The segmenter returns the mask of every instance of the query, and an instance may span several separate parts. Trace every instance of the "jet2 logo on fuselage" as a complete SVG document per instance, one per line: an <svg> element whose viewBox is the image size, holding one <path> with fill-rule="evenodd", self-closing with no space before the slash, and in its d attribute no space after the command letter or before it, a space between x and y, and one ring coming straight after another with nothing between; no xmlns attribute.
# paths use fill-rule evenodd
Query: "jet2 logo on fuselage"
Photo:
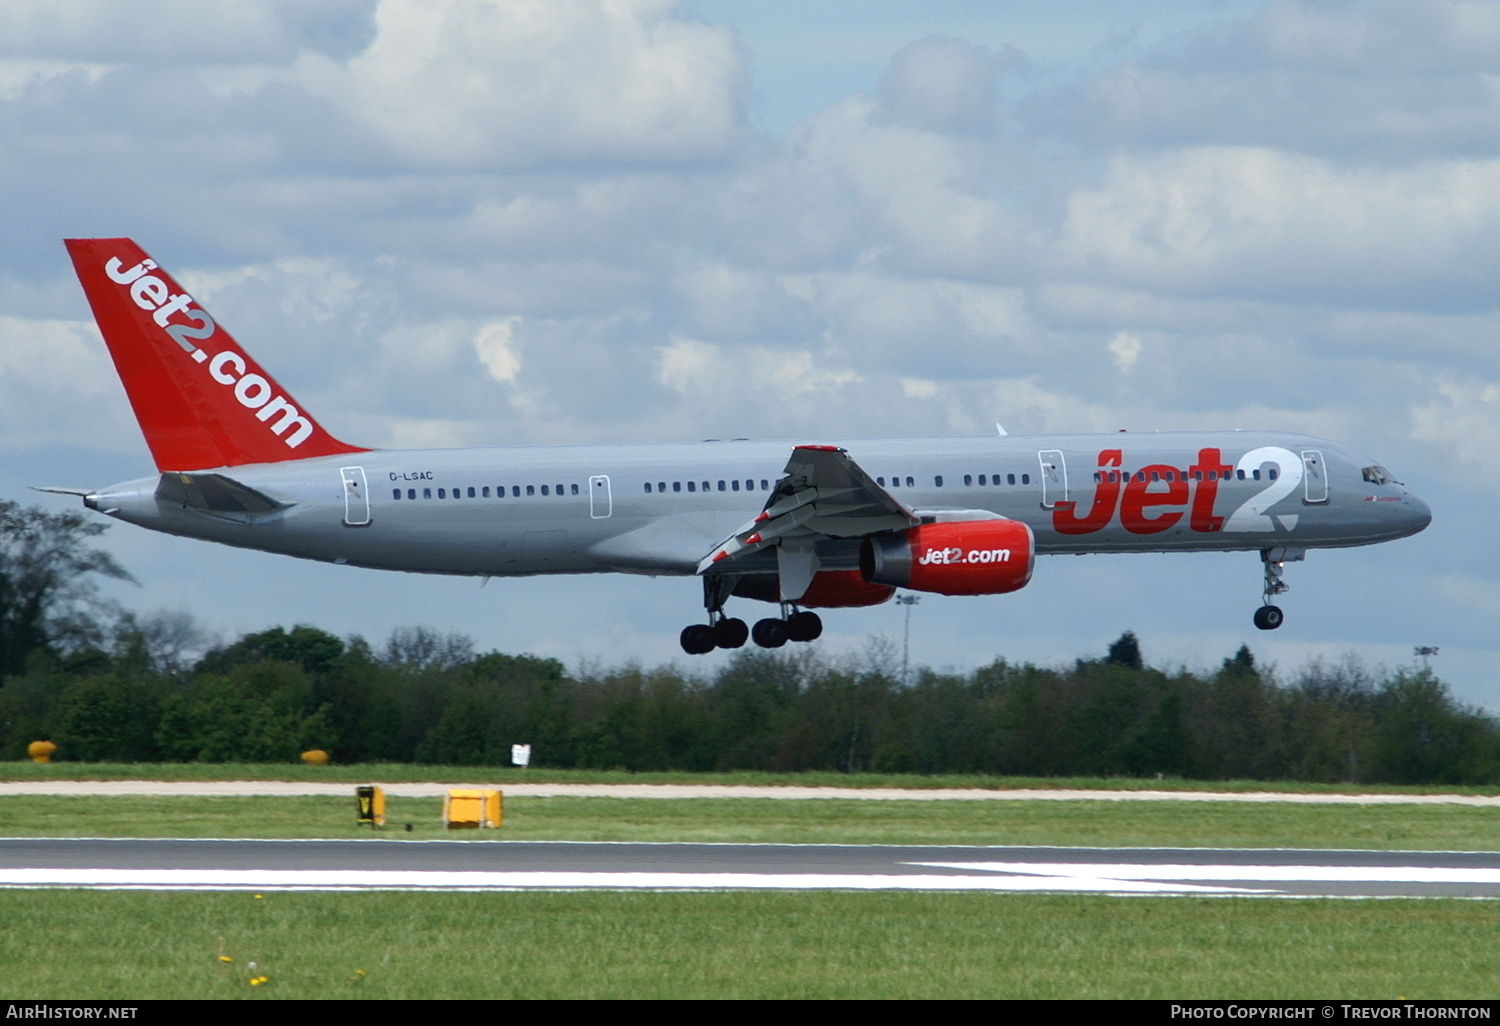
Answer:
<svg viewBox="0 0 1500 1026"><path fill-rule="evenodd" d="M1243 455L1235 467L1224 464L1220 448L1202 448L1195 463L1185 471L1163 464L1146 465L1133 473L1121 470L1124 451L1115 448L1099 452L1094 498L1086 513L1078 515L1076 501L1059 501L1053 509L1053 528L1062 535L1088 535L1104 529L1118 514L1119 524L1132 533L1145 536L1166 531L1187 516L1190 530L1201 533L1230 532L1274 532L1278 525L1287 530L1294 530L1298 515L1290 514L1272 518L1266 510L1295 491L1303 479L1304 465L1300 456L1280 447L1261 447ZM1214 514L1220 484L1237 478L1258 480L1261 466L1274 463L1276 471L1268 476L1266 486L1243 503L1228 518Z"/></svg>
<svg viewBox="0 0 1500 1026"><path fill-rule="evenodd" d="M193 343L213 337L218 327L210 314L194 304L193 298L186 291L175 294L162 278L148 273L158 266L148 258L126 270L118 257L111 257L103 267L110 280L127 287L132 301L140 308L152 313L152 317L195 362L208 364L209 375L218 384L232 388L237 403L254 412L257 421L268 422L279 414L279 419L268 427L290 448L296 448L312 435L314 425L261 374L249 372L245 358L233 349L227 347L211 357ZM189 323L171 322L173 314L181 314Z"/></svg>

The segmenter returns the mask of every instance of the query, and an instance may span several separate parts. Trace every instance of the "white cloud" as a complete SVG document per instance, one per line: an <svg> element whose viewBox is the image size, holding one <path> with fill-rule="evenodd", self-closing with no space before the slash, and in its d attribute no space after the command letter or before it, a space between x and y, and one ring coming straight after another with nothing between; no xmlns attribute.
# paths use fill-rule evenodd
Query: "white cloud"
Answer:
<svg viewBox="0 0 1500 1026"><path fill-rule="evenodd" d="M945 36L932 36L903 47L893 57L879 89L881 105L891 118L917 128L939 132L984 133L995 129L997 120L996 79L1004 64L1000 58L983 48Z"/></svg>
<svg viewBox="0 0 1500 1026"><path fill-rule="evenodd" d="M1140 355L1142 348L1142 342L1140 336L1135 333L1121 331L1116 333L1107 348L1114 358L1117 368L1123 373L1127 373L1133 369Z"/></svg>
<svg viewBox="0 0 1500 1026"><path fill-rule="evenodd" d="M1479 379L1440 379L1434 389L1435 393L1426 402L1412 405L1411 413L1413 438L1451 454L1460 462L1481 468L1487 481L1494 481L1500 474L1500 450L1495 443L1500 437L1500 384Z"/></svg>
<svg viewBox="0 0 1500 1026"><path fill-rule="evenodd" d="M44 320L0 316L0 435L10 451L62 444L132 452L141 446L140 437L98 331L91 322Z"/></svg>
<svg viewBox="0 0 1500 1026"><path fill-rule="evenodd" d="M677 162L721 158L737 141L746 73L731 34L724 29L671 18L672 3L650 0L380 0L375 42L346 65L308 66L308 85L353 114L413 165L429 168L518 168L545 162Z"/></svg>
<svg viewBox="0 0 1500 1026"><path fill-rule="evenodd" d="M1405 169L1344 169L1321 160L1257 148L1202 147L1141 156L1117 155L1099 187L1079 190L1069 200L1058 249L1064 268L1169 293L1263 296L1273 292L1290 298L1337 297L1340 301L1385 303L1436 287L1451 291L1453 276L1488 272L1500 256L1495 229L1500 223L1500 161L1429 161Z"/></svg>
<svg viewBox="0 0 1500 1026"><path fill-rule="evenodd" d="M519 319L515 317L500 321L491 321L482 326L474 338L474 348L481 362L495 381L504 384L513 383L521 369L521 361L516 351L515 326Z"/></svg>

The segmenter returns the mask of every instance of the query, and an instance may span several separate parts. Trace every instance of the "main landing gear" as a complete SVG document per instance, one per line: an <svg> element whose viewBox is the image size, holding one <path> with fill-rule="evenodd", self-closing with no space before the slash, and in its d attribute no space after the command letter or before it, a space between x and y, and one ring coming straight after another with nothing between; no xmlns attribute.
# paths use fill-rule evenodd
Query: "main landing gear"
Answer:
<svg viewBox="0 0 1500 1026"><path fill-rule="evenodd" d="M1282 547L1260 550L1264 566L1263 605L1254 613L1253 623L1259 630L1273 630L1279 628L1284 621L1284 612L1270 601L1273 597L1286 593L1290 587L1283 579L1284 562L1301 561L1305 555L1305 549Z"/></svg>
<svg viewBox="0 0 1500 1026"><path fill-rule="evenodd" d="M680 643L685 653L693 655L705 654L717 648L737 649L753 638L756 645L765 648L780 648L788 642L809 642L819 637L823 630L821 618L814 613L797 609L795 603L781 602L782 617L761 619L751 628L742 620L725 616L723 606L733 589L733 581L713 578L704 578L704 588L709 624L691 624L681 632Z"/></svg>

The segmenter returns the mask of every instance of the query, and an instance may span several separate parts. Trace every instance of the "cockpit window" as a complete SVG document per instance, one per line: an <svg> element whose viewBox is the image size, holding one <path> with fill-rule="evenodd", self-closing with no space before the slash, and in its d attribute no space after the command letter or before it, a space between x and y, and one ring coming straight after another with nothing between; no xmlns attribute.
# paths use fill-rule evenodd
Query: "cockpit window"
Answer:
<svg viewBox="0 0 1500 1026"><path fill-rule="evenodd" d="M1388 470L1380 466L1371 466L1363 469L1362 474L1364 482L1380 485L1391 483L1395 480Z"/></svg>

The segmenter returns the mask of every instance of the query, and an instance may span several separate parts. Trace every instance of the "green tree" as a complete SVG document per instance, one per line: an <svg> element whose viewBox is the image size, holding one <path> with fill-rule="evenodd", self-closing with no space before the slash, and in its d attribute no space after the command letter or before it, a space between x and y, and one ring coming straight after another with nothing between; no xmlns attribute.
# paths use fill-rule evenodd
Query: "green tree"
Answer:
<svg viewBox="0 0 1500 1026"><path fill-rule="evenodd" d="M28 657L38 652L57 659L101 643L105 634L102 624L112 610L98 595L97 578L132 579L110 554L89 544L107 528L78 512L52 513L36 507L23 508L13 501L0 500L0 678L25 672Z"/></svg>
<svg viewBox="0 0 1500 1026"><path fill-rule="evenodd" d="M1122 666L1132 670L1141 670L1144 665L1137 636L1133 632L1127 630L1110 646L1105 660L1107 664Z"/></svg>

